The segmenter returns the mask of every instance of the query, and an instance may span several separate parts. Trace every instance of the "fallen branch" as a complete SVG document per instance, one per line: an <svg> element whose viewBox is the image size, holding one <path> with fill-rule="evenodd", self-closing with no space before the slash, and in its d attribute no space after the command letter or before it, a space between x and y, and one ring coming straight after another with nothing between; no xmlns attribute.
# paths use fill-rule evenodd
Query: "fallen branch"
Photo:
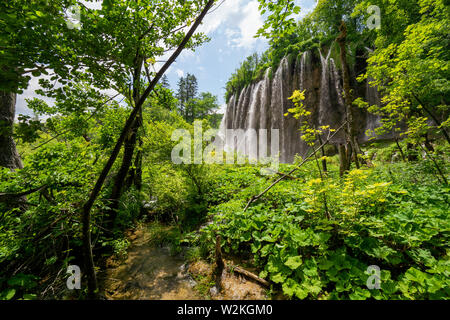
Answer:
<svg viewBox="0 0 450 320"><path fill-rule="evenodd" d="M227 265L227 270L230 272L236 272L249 278L257 282L266 287L270 287L270 283L264 279L261 278L255 274L244 269L238 266L231 265Z"/></svg>
<svg viewBox="0 0 450 320"><path fill-rule="evenodd" d="M347 124L346 120L333 134L334 135L329 136L325 142L316 149L308 156L298 165L293 169L289 172L285 174L278 179L274 182L267 188L259 194L255 196L251 197L246 206L244 209L244 213L246 211L253 202L257 200L262 196L274 186L287 177L289 177L305 163L322 148L343 128Z"/></svg>
<svg viewBox="0 0 450 320"><path fill-rule="evenodd" d="M53 185L49 184L45 184L39 187L33 188L32 189L16 193L0 193L0 202L4 202L11 201L14 199L23 197L31 194L36 192L43 191L46 189L54 187L66 187L70 186L81 187L81 184L74 182L70 182L68 183L58 183Z"/></svg>
<svg viewBox="0 0 450 320"><path fill-rule="evenodd" d="M13 198L20 198L33 193L36 192L40 191L48 187L48 185L47 184L42 186L25 191L17 193L0 193L0 202L4 202L6 198L6 200Z"/></svg>

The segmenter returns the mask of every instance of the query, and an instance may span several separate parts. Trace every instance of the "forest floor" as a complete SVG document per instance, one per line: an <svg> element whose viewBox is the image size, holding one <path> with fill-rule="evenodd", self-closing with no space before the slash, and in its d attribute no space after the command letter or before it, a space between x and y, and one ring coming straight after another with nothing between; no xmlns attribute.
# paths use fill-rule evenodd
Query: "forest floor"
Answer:
<svg viewBox="0 0 450 320"><path fill-rule="evenodd" d="M199 260L189 263L182 252L176 254L172 253L170 247L165 245L158 245L151 241L151 234L148 230L148 226L145 224L128 233L130 244L126 258L120 259L112 257L107 261L107 268L103 275L102 288L107 299L118 300L125 299L136 300L140 299L149 300L201 300L205 299L224 300L258 300L267 299L266 289L258 284L236 274L232 274L224 270L222 276L222 282L223 290L218 294L212 281L213 265L203 260Z"/></svg>

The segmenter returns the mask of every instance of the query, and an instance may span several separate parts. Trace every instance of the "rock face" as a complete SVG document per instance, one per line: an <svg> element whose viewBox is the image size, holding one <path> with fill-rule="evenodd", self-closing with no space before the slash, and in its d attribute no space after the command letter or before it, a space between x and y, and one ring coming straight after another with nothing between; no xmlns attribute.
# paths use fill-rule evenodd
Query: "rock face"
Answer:
<svg viewBox="0 0 450 320"><path fill-rule="evenodd" d="M282 59L277 70L273 71L271 78L269 69L259 82L251 84L233 95L230 99L219 130L219 136L224 137L226 129L240 130L243 134L231 143L226 140L225 151L233 150L252 158L259 157L261 145L257 145L261 137L260 129L268 129L267 136L267 149L270 150L271 140L271 129L279 129L279 161L283 163L292 163L296 154L303 156L308 152L308 147L301 139L301 120L296 119L291 115L284 116L293 105L289 98L295 90L306 90L304 104L311 113L312 120L316 126L329 125L336 130L345 120L345 106L344 102L341 76L333 60L330 56L331 50L324 54L319 50L319 54L315 55L310 52L305 52L295 60L286 57ZM379 117L369 114L363 110L359 109L354 111L357 125L359 143L367 142L369 138L365 133L380 126L380 121ZM380 98L376 88L370 87L368 83L361 85L353 81L357 89L358 95L364 97L366 101L373 105L380 103ZM344 134L337 134L330 143L336 144L343 142ZM385 139L390 137L378 137Z"/></svg>

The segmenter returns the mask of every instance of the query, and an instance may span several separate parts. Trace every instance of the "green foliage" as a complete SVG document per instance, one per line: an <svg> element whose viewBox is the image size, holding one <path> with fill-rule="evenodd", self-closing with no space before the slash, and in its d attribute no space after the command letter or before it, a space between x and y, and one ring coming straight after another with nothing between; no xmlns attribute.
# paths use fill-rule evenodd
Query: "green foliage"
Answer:
<svg viewBox="0 0 450 320"><path fill-rule="evenodd" d="M36 118L32 119L30 116L24 115L18 115L18 123L14 130L14 134L16 138L20 139L24 142L35 142L39 137L38 131L42 130L43 126L41 122Z"/></svg>
<svg viewBox="0 0 450 320"><path fill-rule="evenodd" d="M262 182L256 174L250 175L248 166L237 169L230 175L230 170L224 171L223 178L231 182L225 187L229 196L209 212L214 222L201 231L206 242L218 232L222 237L223 250L234 254L252 252L254 265L260 268L260 276L269 280L289 297L301 299L439 299L448 298L449 281L448 277L450 256L447 247L450 228L448 221L448 188L435 185L432 175L424 172L420 164L407 164L377 165L373 168L351 170L344 180L339 180L336 162L330 161L331 166L328 179L323 181L314 174L314 163L308 163L296 176L306 178L306 183L298 180L285 181L278 184L259 201L243 213L243 209L249 196L256 193L253 186ZM369 290L366 286L369 275L366 271L369 265L378 265L381 269L381 290ZM327 191L328 206L332 219L324 219L323 199L320 194ZM413 183L417 179L422 179L420 184ZM245 182L240 179L241 175L246 177ZM192 243L198 243L199 238Z"/></svg>
<svg viewBox="0 0 450 320"><path fill-rule="evenodd" d="M301 9L299 6L295 5L295 1L289 0L282 0L274 2L272 1L260 0L259 10L261 11L261 14L269 13L262 27L258 31L257 36L263 36L267 38L276 45L281 37L282 38L294 32L296 26L295 19L291 16L294 14L299 14Z"/></svg>
<svg viewBox="0 0 450 320"><path fill-rule="evenodd" d="M238 94L242 89L263 76L265 71L269 65L269 57L267 52L261 55L255 53L247 57L235 71L227 82L226 85L226 94L225 99L227 103L233 94Z"/></svg>
<svg viewBox="0 0 450 320"><path fill-rule="evenodd" d="M180 239L180 232L178 228L174 226L169 226L162 224L158 222L153 222L148 225L149 238L148 241L156 246L168 245L172 248L172 252L175 253L179 251Z"/></svg>
<svg viewBox="0 0 450 320"><path fill-rule="evenodd" d="M79 252L81 245L81 225L78 209L84 202L107 154L104 153L116 140L125 115L129 112L115 103L103 105L93 116L91 111L85 111L87 116L78 116L78 125L73 113L48 118L45 124L35 132L36 142L27 141L18 145L24 156L24 169L13 171L4 168L0 170L0 191L9 193L31 192L24 197L13 198L0 202L0 278L10 279L12 272L18 268L24 268L29 275L47 280L25 291L19 288L0 284L0 292L8 289L4 298L9 298L14 289L13 299L32 298L29 294L44 293L49 280L57 289L56 296L65 288L64 273L58 272L68 266L69 261L75 260L75 264L83 264ZM96 202L96 210L92 218L92 232L93 244L103 253L109 251L124 255L127 244L119 232L112 236L102 228L103 218L102 211L107 209L107 198L102 192L102 198ZM140 213L141 203L140 194L129 190L123 196L117 221L118 228L130 227ZM73 123L73 128L84 128L79 131L65 131L64 123ZM16 202L23 203L18 206Z"/></svg>
<svg viewBox="0 0 450 320"><path fill-rule="evenodd" d="M170 138L176 129L185 129L193 136L193 121L202 117L204 129L218 126L217 98L208 93L198 94L193 75L181 81L177 100L164 78L144 103L136 153L142 152L142 189L126 188L119 202L119 209L112 231L105 228L105 214L108 210L112 176L106 178L106 183L93 207L91 221L92 244L95 259L112 254L125 257L129 244L122 230L134 227L142 216L154 220L149 226L150 242L155 245L170 245L175 253L180 251L182 242L192 244L185 254L191 262L213 253L216 233L222 235L222 245L226 253L251 255L261 277L269 280L288 297L300 299L446 299L450 296L449 205L448 184L436 184L436 175L444 180L448 175L449 147L435 138L449 127L448 110L448 6L444 0L358 1L319 1L313 12L296 22L293 17L300 12L294 1L261 1L259 9L269 15L259 34L269 39L270 49L261 56L254 54L244 61L227 82L226 100L277 67L282 57L297 58L300 52L329 47L336 37L341 19L347 23L352 65L362 47L375 48L368 61L367 72L361 79L369 79L384 93L383 104L371 107L361 98L354 103L383 116L383 126L377 134L406 124L405 140L398 142L403 153L416 153L418 161L405 163L400 161L398 146L377 144L368 147L367 158L374 162L371 167L351 170L343 179L338 178L337 157L326 157L329 170L325 176L317 175L314 162L309 162L298 170L294 179L277 184L244 212L248 199L264 190L272 181L272 177L262 176L258 166L172 164L171 153L177 143ZM68 264L82 264L82 229L79 212L119 136L125 120L136 102L133 98L156 73L150 71L158 58L177 46L185 34L184 25L190 25L206 1L103 1L101 11L81 6L82 29L68 29L64 11L76 1L14 0L0 3L0 91L20 92L27 87L31 76L47 75L41 81L40 93L54 99L54 105L35 99L26 101L36 117L20 116L15 128L2 128L2 135L15 135L24 163L24 169L0 169L0 299L31 299L48 296L48 288L56 288L55 298L65 290L64 271ZM311 144L327 127L313 128L302 92L294 92L292 97L295 107L288 111L303 122L304 140ZM377 4L382 10L382 28L375 31L364 28L368 4ZM369 290L366 285L370 264L381 267L381 290ZM193 49L208 39L199 32L187 44ZM114 90L124 97L123 104L105 95L101 89ZM434 152L421 148L430 138ZM292 165L280 165L280 171L287 172ZM131 170L137 170L138 163L133 161ZM212 284L204 282L204 291ZM118 164L110 172L117 172Z"/></svg>
<svg viewBox="0 0 450 320"><path fill-rule="evenodd" d="M384 4L382 8L390 14L383 18L384 23L393 23L392 19L399 17L399 20L395 19L395 27L394 32L389 28L389 38L386 32L386 28L382 28L376 41L379 45L368 60L368 65L367 73L359 79L373 79L371 83L377 86L384 96L381 106L368 106L369 111L383 116L382 125L375 133L382 133L392 130L399 131L398 125L405 123L408 127L404 135L414 143L422 143L423 136L429 131L435 132L448 129L448 117L446 113L449 95L449 62L448 45L449 11L445 1L435 1L422 0L402 3L400 7L396 4ZM395 37L392 39L392 31Z"/></svg>
<svg viewBox="0 0 450 320"><path fill-rule="evenodd" d="M141 196L139 191L134 189L136 188L132 187L125 192L122 196L120 200L120 204L117 216L115 222L116 226L120 226L120 229L131 228L140 216L141 212L142 202Z"/></svg>
<svg viewBox="0 0 450 320"><path fill-rule="evenodd" d="M26 300L32 300L36 299L36 294L28 293L37 286L37 277L33 275L28 274L18 273L6 281L6 289L0 292L0 300L9 300L13 299ZM5 285L5 279L0 278L0 286Z"/></svg>

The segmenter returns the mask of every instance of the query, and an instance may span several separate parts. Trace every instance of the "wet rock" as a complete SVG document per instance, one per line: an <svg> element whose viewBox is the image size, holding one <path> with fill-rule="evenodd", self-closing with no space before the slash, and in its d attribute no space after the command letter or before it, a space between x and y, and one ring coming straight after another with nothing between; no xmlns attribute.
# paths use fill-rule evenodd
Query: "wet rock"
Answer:
<svg viewBox="0 0 450 320"><path fill-rule="evenodd" d="M215 286L214 286L210 288L210 295L212 296L216 296L218 293L217 287Z"/></svg>

